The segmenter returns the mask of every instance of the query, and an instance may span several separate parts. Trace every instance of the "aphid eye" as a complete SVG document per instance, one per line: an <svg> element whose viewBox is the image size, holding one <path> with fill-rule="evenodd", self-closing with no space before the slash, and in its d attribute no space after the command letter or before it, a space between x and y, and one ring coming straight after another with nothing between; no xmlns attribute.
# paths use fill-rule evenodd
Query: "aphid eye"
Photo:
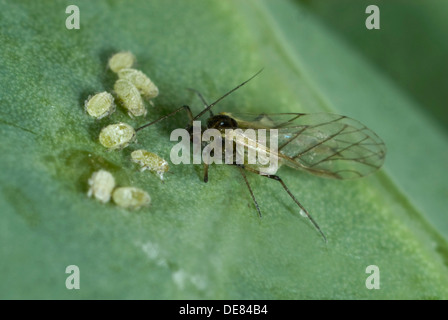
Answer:
<svg viewBox="0 0 448 320"><path fill-rule="evenodd" d="M237 127L237 122L232 118L228 116L224 115L217 115L208 119L207 123L207 127L209 128L222 129L229 128L233 128Z"/></svg>

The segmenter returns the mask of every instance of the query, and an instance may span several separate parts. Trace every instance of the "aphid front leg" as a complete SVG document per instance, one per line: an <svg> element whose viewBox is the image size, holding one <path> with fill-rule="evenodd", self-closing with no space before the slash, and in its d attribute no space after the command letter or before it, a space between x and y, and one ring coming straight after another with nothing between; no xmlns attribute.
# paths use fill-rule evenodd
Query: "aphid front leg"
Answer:
<svg viewBox="0 0 448 320"><path fill-rule="evenodd" d="M203 168L204 166L204 182L207 183L208 181L208 173L209 165L205 163L204 162Z"/></svg>
<svg viewBox="0 0 448 320"><path fill-rule="evenodd" d="M281 184L284 189L292 199L301 209L312 223L317 230L322 236L326 244L327 240L327 239L325 235L317 223L303 206L295 197L290 191L287 187L286 185L280 177L276 175L269 175L263 174L258 170L242 165L238 167L240 167L240 172L243 169L257 174L277 181ZM246 182L247 184L247 179Z"/></svg>

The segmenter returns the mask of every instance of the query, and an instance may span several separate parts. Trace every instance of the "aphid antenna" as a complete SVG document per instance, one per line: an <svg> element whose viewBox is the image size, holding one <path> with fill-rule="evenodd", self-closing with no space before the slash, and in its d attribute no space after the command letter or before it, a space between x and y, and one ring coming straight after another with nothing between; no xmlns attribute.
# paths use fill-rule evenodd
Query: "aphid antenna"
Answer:
<svg viewBox="0 0 448 320"><path fill-rule="evenodd" d="M193 89L188 89L197 93L202 101L206 107L197 115L194 118L189 107L185 105L162 117L154 121L144 125L134 130L137 132L143 129L161 121L183 110L186 111L190 119L190 124L192 124L194 120L196 120L208 111L212 114L211 109L212 107L229 95L247 83L254 78L263 71L263 68L256 73L251 77L234 88L222 96L214 102L208 106L204 98L198 91Z"/></svg>
<svg viewBox="0 0 448 320"><path fill-rule="evenodd" d="M193 121L193 118L192 113L189 107L185 105L164 116L156 120L142 126L134 130L137 132L143 129L161 121L170 117L183 110L185 110L186 111L191 122Z"/></svg>
<svg viewBox="0 0 448 320"><path fill-rule="evenodd" d="M261 69L251 77L234 88L226 93L218 99L209 105L197 115L193 118L193 121L198 119L199 118L208 111L219 102L232 93L237 90L244 85L254 78L263 71L263 68Z"/></svg>
<svg viewBox="0 0 448 320"><path fill-rule="evenodd" d="M187 90L191 91L197 94L200 99L204 105L205 108L208 108L208 104L203 96L198 90L191 88L187 88ZM213 112L209 109L210 116L213 116Z"/></svg>

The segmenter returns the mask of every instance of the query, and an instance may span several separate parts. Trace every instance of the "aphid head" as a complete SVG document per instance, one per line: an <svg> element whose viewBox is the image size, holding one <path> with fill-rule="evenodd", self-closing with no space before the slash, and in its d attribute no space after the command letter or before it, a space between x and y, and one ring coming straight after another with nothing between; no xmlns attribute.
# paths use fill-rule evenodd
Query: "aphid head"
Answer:
<svg viewBox="0 0 448 320"><path fill-rule="evenodd" d="M219 114L209 118L207 121L207 128L212 128L220 130L221 129L232 128L236 128L237 124L236 120L229 116L221 114Z"/></svg>

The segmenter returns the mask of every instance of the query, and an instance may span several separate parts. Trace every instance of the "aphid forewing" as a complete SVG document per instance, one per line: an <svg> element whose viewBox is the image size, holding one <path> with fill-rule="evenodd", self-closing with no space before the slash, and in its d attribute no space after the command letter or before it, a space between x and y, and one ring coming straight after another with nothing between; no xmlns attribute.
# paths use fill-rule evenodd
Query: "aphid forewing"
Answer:
<svg viewBox="0 0 448 320"><path fill-rule="evenodd" d="M279 154L275 147L271 148L269 139L264 139L267 137L261 135L260 132L252 130L237 129L235 130L227 130L224 136L225 140L233 140L235 144L235 151L236 159L243 159L237 164L246 164L255 165L258 167L263 167L274 161L278 164L280 155Z"/></svg>
<svg viewBox="0 0 448 320"><path fill-rule="evenodd" d="M385 144L374 132L356 120L343 116L325 113L307 114L295 113L260 115L232 113L226 113L237 121L239 127L246 128L255 128L278 129L278 154L282 163L291 167L304 169L314 174L341 179L347 179L365 176L379 169L383 164L386 152Z"/></svg>

